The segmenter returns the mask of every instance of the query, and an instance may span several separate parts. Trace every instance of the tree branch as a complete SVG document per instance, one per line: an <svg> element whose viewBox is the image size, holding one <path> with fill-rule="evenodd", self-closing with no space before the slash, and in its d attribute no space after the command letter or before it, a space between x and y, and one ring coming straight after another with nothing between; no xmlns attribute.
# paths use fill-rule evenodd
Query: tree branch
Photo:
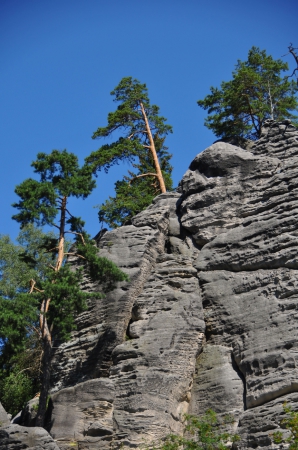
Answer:
<svg viewBox="0 0 298 450"><path fill-rule="evenodd" d="M291 42L288 48L290 52L285 55L282 56L284 56L288 55L290 53L292 54L296 62L297 66L293 71L292 74L284 78L286 78L287 79L293 77L296 72L298 69L298 56L294 50L297 50L298 48L294 48L292 44ZM298 77L297 79L297 85L298 83Z"/></svg>
<svg viewBox="0 0 298 450"><path fill-rule="evenodd" d="M30 281L30 287L31 285L30 289L29 294L33 294L32 293L34 289L34 285L36 284L36 281L32 279Z"/></svg>
<svg viewBox="0 0 298 450"><path fill-rule="evenodd" d="M67 208L65 208L66 212L72 217L74 217L69 211Z"/></svg>
<svg viewBox="0 0 298 450"><path fill-rule="evenodd" d="M146 173L144 174L143 174L136 176L132 179L130 180L129 184L131 184L135 179L147 176L153 176L158 178L158 175L155 173Z"/></svg>
<svg viewBox="0 0 298 450"><path fill-rule="evenodd" d="M71 231L65 231L65 233L68 233L78 235L81 237L83 245L86 245L84 238L82 234L82 233Z"/></svg>
<svg viewBox="0 0 298 450"><path fill-rule="evenodd" d="M58 249L58 247L55 247L46 251L45 252L45 253L49 253L54 251Z"/></svg>
<svg viewBox="0 0 298 450"><path fill-rule="evenodd" d="M142 133L147 133L147 131L145 130L140 130L133 132L131 135L126 138L130 140L135 134Z"/></svg>
<svg viewBox="0 0 298 450"><path fill-rule="evenodd" d="M40 331L34 326L32 325L27 325L29 329L30 328L38 335L39 339L41 339L41 335Z"/></svg>
<svg viewBox="0 0 298 450"><path fill-rule="evenodd" d="M87 259L81 255L74 252L67 252L69 253L64 253L64 255L74 255L85 260Z"/></svg>

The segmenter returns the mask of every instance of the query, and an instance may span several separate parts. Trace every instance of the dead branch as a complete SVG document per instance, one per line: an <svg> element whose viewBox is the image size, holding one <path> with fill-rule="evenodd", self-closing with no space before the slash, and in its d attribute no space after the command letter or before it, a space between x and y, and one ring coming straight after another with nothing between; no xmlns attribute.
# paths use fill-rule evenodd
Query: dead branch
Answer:
<svg viewBox="0 0 298 450"><path fill-rule="evenodd" d="M83 245L86 245L84 238L82 234L82 233L71 231L65 231L65 233L68 233L78 235L81 237Z"/></svg>
<svg viewBox="0 0 298 450"><path fill-rule="evenodd" d="M38 336L39 339L41 339L41 334L39 330L34 326L32 325L28 325L28 328L34 331L35 331L35 332Z"/></svg>
<svg viewBox="0 0 298 450"><path fill-rule="evenodd" d="M31 285L30 289L29 294L33 294L31 293L35 290L38 292L43 293L44 291L45 290L41 290L35 287L36 281L33 279L31 279L30 282L30 287Z"/></svg>
<svg viewBox="0 0 298 450"><path fill-rule="evenodd" d="M145 130L140 130L133 132L131 135L126 138L130 140L135 134L142 133L147 133L147 131Z"/></svg>
<svg viewBox="0 0 298 450"><path fill-rule="evenodd" d="M138 178L139 178L147 176L153 176L158 178L158 175L155 173L145 173L147 174L142 174L134 177L134 178L129 181L129 185L130 184L135 180Z"/></svg>
<svg viewBox="0 0 298 450"><path fill-rule="evenodd" d="M68 253L64 253L64 255L73 255L75 256L83 259L86 260L86 258L81 255L74 252L66 252Z"/></svg>
<svg viewBox="0 0 298 450"><path fill-rule="evenodd" d="M293 47L292 43L290 43L289 48L288 46L289 52L286 54L282 56L287 56L290 52L294 58L296 62L297 66L293 71L292 74L284 78L287 78L285 79L291 78L293 77L298 69L298 56L295 51L296 50L298 49ZM297 80L297 86L298 84L298 78L296 74Z"/></svg>
<svg viewBox="0 0 298 450"><path fill-rule="evenodd" d="M45 252L45 253L49 253L54 251L58 249L60 247L55 247L46 251Z"/></svg>
<svg viewBox="0 0 298 450"><path fill-rule="evenodd" d="M69 211L66 207L65 210L71 217L74 217Z"/></svg>

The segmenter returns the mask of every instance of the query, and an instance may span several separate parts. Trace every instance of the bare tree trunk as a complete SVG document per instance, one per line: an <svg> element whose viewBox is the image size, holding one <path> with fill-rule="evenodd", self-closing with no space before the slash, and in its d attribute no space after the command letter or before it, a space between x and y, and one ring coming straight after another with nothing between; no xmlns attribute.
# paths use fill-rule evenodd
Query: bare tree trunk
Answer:
<svg viewBox="0 0 298 450"><path fill-rule="evenodd" d="M149 147L153 157L156 173L157 177L160 187L161 193L165 193L166 189L164 179L161 171L159 162L156 151L155 146L150 127L146 113L143 105L140 101L140 105L143 116L145 123L146 129L149 139L150 145Z"/></svg>
<svg viewBox="0 0 298 450"><path fill-rule="evenodd" d="M59 271L62 265L64 257L64 246L65 236L64 238L65 232L65 227L66 211L67 197L63 197L61 201L61 205L60 226L59 238L58 247L58 255L56 265L56 271Z"/></svg>
<svg viewBox="0 0 298 450"><path fill-rule="evenodd" d="M36 420L36 426L43 427L46 413L47 406L47 402L48 394L50 386L51 364L52 349L51 334L47 322L45 315L49 304L49 300L45 301L45 299L42 303L40 315L40 327L42 332L43 348L42 374L41 391L39 401L39 405Z"/></svg>
<svg viewBox="0 0 298 450"><path fill-rule="evenodd" d="M43 300L40 311L40 326L43 343L43 353L42 372L41 393L40 391L39 405L36 420L36 426L43 427L47 408L47 400L50 387L51 370L52 340L51 331L48 326L46 315L48 311L51 299L49 297L47 300ZM58 247L58 253L55 271L59 271L62 265L64 257L65 226L67 197L63 197L61 200L60 229Z"/></svg>

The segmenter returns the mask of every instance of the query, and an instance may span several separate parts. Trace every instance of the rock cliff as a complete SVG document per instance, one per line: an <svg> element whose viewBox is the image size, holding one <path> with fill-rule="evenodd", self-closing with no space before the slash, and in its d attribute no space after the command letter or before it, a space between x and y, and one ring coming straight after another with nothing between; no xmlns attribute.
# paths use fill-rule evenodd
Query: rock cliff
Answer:
<svg viewBox="0 0 298 450"><path fill-rule="evenodd" d="M171 432L182 433L183 413L202 414L209 406L220 414L232 413L236 419L232 429L240 435L239 449L273 448L271 433L278 429L283 415L282 405L285 400L298 410L298 333L298 131L288 120L281 123L267 121L261 138L247 150L219 141L194 158L175 193L162 194L155 199L152 205L132 220L132 224L103 234L97 242L100 253L117 263L130 277L130 282L121 283L103 299L90 302L89 309L77 319L78 328L69 342L60 345L55 349L51 412L49 431L60 448L71 448L74 442L80 450L135 448L157 441ZM85 280L85 290L101 289Z"/></svg>

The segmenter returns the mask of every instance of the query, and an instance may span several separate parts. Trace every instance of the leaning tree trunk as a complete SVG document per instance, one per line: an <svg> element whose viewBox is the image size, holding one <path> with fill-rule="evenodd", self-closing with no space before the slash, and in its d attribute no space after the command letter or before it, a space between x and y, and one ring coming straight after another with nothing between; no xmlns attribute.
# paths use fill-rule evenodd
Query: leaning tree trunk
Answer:
<svg viewBox="0 0 298 450"><path fill-rule="evenodd" d="M150 144L149 148L150 148L154 162L156 173L157 178L160 186L161 193L165 193L166 192L166 188L163 176L160 167L159 161L158 159L156 150L149 123L143 104L140 101L140 105L144 120L145 121L146 131L147 132Z"/></svg>

